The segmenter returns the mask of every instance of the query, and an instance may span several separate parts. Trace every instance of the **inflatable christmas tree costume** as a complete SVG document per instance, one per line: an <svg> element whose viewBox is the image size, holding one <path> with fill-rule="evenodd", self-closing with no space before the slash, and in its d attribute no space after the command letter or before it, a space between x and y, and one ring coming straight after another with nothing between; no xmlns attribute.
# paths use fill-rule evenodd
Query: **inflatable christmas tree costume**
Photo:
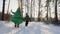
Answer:
<svg viewBox="0 0 60 34"><path fill-rule="evenodd" d="M11 19L11 21L15 24L19 25L19 24L23 23L23 17L21 11L22 11L19 7L15 13L11 12L14 14Z"/></svg>

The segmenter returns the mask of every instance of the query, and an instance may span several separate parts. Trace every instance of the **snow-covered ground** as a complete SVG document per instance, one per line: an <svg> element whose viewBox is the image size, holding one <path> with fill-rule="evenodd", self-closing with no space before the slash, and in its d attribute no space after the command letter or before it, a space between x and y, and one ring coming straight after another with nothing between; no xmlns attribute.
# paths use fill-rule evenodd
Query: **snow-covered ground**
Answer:
<svg viewBox="0 0 60 34"><path fill-rule="evenodd" d="M60 26L56 26L51 24L47 25L42 22L29 22L29 25L26 27L24 26L25 22L19 25L21 26L18 28L14 28L14 24L11 22L0 21L0 34L60 34Z"/></svg>

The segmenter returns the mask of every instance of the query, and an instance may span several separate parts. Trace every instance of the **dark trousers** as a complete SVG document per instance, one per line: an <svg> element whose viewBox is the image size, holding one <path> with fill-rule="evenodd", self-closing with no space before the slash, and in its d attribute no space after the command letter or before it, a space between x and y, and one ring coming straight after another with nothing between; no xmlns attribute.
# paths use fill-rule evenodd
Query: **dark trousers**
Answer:
<svg viewBox="0 0 60 34"><path fill-rule="evenodd" d="M28 26L28 21L26 21L25 26Z"/></svg>

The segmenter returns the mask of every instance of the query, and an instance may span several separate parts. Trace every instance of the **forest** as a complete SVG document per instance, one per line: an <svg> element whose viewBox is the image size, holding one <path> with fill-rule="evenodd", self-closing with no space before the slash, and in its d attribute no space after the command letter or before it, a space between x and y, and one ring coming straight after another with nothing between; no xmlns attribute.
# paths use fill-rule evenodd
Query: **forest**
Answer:
<svg viewBox="0 0 60 34"><path fill-rule="evenodd" d="M24 18L27 12L29 16L31 18L31 21L39 21L40 22L40 21L46 22L46 23L49 22L49 23L60 24L60 10L59 10L60 9L60 0L14 0L17 1L17 4L16 5L20 6L20 7L22 11L21 12ZM7 0L3 0L3 3L2 4L3 6L2 6L2 16L1 17L2 17L2 20L4 20L4 18L5 16L4 15L5 13L4 12L5 12L5 10L4 9L6 9L6 8L5 8L6 6L5 5L6 3L5 3ZM7 5L8 5L8 8L7 11L6 11L7 13L6 14L10 14L9 16L11 17L12 14L11 14L11 11L13 11L13 9L10 9L10 3L11 3L11 0L9 0ZM10 19L9 17L8 19ZM9 10L10 9L10 10Z"/></svg>

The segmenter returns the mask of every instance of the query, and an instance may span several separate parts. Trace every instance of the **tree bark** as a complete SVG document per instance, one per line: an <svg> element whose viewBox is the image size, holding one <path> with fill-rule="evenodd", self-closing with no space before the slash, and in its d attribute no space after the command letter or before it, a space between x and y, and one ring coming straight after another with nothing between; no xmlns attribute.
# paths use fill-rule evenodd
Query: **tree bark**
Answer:
<svg viewBox="0 0 60 34"><path fill-rule="evenodd" d="M23 5L22 1L24 0L21 0L21 6L22 14L23 16L23 8L22 3Z"/></svg>
<svg viewBox="0 0 60 34"><path fill-rule="evenodd" d="M32 1L34 0L31 0L31 19L32 17Z"/></svg>
<svg viewBox="0 0 60 34"><path fill-rule="evenodd" d="M7 14L8 14L10 4L10 0L9 1L8 5Z"/></svg>
<svg viewBox="0 0 60 34"><path fill-rule="evenodd" d="M5 4L5 0L3 0L3 4L2 15L2 19L4 22L4 14Z"/></svg>
<svg viewBox="0 0 60 34"><path fill-rule="evenodd" d="M49 8L48 10L49 6L49 0L47 0L47 22L48 20L48 14Z"/></svg>
<svg viewBox="0 0 60 34"><path fill-rule="evenodd" d="M55 2L55 22L58 22L58 18L57 11L57 0Z"/></svg>
<svg viewBox="0 0 60 34"><path fill-rule="evenodd" d="M39 0L39 6L38 17L38 21L40 21L40 8L41 0Z"/></svg>

